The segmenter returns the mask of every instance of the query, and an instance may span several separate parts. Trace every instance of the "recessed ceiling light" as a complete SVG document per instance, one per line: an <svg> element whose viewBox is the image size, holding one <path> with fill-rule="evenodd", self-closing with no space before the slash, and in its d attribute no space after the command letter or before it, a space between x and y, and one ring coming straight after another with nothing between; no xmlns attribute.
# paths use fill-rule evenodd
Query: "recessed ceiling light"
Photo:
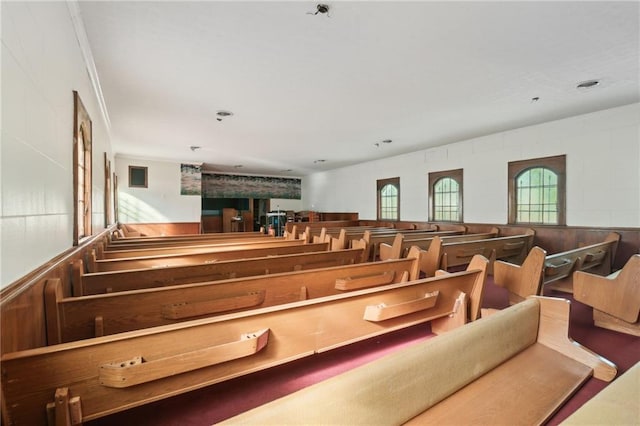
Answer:
<svg viewBox="0 0 640 426"><path fill-rule="evenodd" d="M387 144L393 143L392 142L392 140L390 139L386 139L381 142Z"/></svg>
<svg viewBox="0 0 640 426"><path fill-rule="evenodd" d="M237 165L232 166L237 169L241 168L244 166L239 164Z"/></svg>
<svg viewBox="0 0 640 426"><path fill-rule="evenodd" d="M315 160L314 163L314 164L317 163L322 163L326 161L327 160L321 159L317 159L319 160Z"/></svg>
<svg viewBox="0 0 640 426"><path fill-rule="evenodd" d="M576 86L578 90L579 89L589 89L597 86L601 83L599 82L601 81L593 79L595 80L590 80L584 81L580 83Z"/></svg>
<svg viewBox="0 0 640 426"><path fill-rule="evenodd" d="M190 146L190 148L192 151L196 151L197 150L202 148L199 146Z"/></svg>
<svg viewBox="0 0 640 426"><path fill-rule="evenodd" d="M531 99L531 103L534 103L539 101L541 99L538 97L534 97L532 98Z"/></svg>

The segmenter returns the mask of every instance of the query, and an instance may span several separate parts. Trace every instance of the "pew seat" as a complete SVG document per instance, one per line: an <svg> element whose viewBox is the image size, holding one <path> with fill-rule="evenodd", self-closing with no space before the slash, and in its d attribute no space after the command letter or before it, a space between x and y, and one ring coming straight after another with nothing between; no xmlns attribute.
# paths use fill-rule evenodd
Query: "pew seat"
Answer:
<svg viewBox="0 0 640 426"><path fill-rule="evenodd" d="M593 374L598 379L609 381L615 377L617 369L614 365L568 338L569 302L563 299L533 297L528 300L482 319L382 358L226 420L220 424L244 425L391 424L542 424Z"/></svg>

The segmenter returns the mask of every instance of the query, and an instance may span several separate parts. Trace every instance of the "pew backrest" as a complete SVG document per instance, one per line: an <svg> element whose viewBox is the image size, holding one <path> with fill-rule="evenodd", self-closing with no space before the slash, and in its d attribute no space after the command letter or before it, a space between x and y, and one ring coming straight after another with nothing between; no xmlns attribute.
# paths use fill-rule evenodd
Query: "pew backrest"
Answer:
<svg viewBox="0 0 640 426"><path fill-rule="evenodd" d="M157 287L244 277L345 265L360 263L362 259L364 249L349 249L337 251L326 251L254 258L235 259L206 264L174 266L163 268L149 268L121 271L90 273L84 273L83 260L78 260L72 264L72 281L73 295L78 296L134 290Z"/></svg>
<svg viewBox="0 0 640 426"><path fill-rule="evenodd" d="M271 247L263 245L246 248L238 245L221 250L209 251L202 253L179 254L125 259L96 259L94 254L89 260L88 266L89 272L103 272L132 269L149 268L162 268L168 266L202 264L211 263L223 260L260 257L278 255L324 251L328 250L328 243L322 243L300 244L295 241L284 241Z"/></svg>

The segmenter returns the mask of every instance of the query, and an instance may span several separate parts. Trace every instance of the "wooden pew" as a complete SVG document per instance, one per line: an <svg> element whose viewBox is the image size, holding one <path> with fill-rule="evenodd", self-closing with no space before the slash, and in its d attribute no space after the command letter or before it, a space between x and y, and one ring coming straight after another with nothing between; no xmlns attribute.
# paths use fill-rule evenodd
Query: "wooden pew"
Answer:
<svg viewBox="0 0 640 426"><path fill-rule="evenodd" d="M167 238L159 237L149 241L139 241L133 242L118 240L109 243L104 247L104 251L112 251L149 248L170 247L189 246L239 242L245 242L283 239L264 234L255 234L238 236L238 233L233 233L236 235L231 235L208 237L209 233L204 235L208 238Z"/></svg>
<svg viewBox="0 0 640 426"><path fill-rule="evenodd" d="M480 254L488 258L490 262L490 272L491 274L493 264L496 259L507 260L520 264L525 258L533 242L534 230L528 229L525 233L520 235L508 236L462 242L443 243L442 248L442 255L440 268L446 270L451 267L467 264L474 255Z"/></svg>
<svg viewBox="0 0 640 426"><path fill-rule="evenodd" d="M109 272L85 273L82 260L75 261L72 265L72 272L73 295L77 296L108 293L182 284L252 276L353 264L362 263L363 249L349 249L338 251L325 251L308 253L227 260L208 264L194 265L174 266L163 268L151 268Z"/></svg>
<svg viewBox="0 0 640 426"><path fill-rule="evenodd" d="M245 237L249 237L266 236L267 234L263 231L256 231L254 232L244 232L240 233L236 232L220 233L187 234L152 236L129 237L127 238L111 239L108 243L113 245L139 243L148 243L162 241L181 241L205 239L217 239Z"/></svg>
<svg viewBox="0 0 640 426"><path fill-rule="evenodd" d="M236 240L217 242L211 242L201 245L187 245L179 244L171 246L150 248L127 249L102 252L102 259L112 259L142 257L159 256L171 254L204 253L218 250L231 249L235 247L240 247L240 249L245 249L261 247L274 247L280 245L291 245L304 244L303 240L287 240L283 238L272 237L268 238L260 237L258 239Z"/></svg>
<svg viewBox="0 0 640 426"><path fill-rule="evenodd" d="M213 281L78 297L63 297L62 281L52 281L45 288L45 304L47 315L47 332L49 344L66 342L167 324L229 312L272 306L296 301L333 295L348 291L418 279L419 253L417 249L410 258L386 262L366 263L300 271Z"/></svg>
<svg viewBox="0 0 640 426"><path fill-rule="evenodd" d="M375 234L367 232L364 233L362 239L368 243L369 251L369 255L368 259L372 261L381 258L380 253L380 246L383 244L393 244L397 235L401 234L405 239L418 240L432 238L439 236L451 236L464 234L465 230L461 229L462 230L452 230L440 231L436 230L430 231L425 231L421 230L415 231L407 231L401 232L397 231L389 233Z"/></svg>
<svg viewBox="0 0 640 426"><path fill-rule="evenodd" d="M263 244L258 247L254 246L246 247L239 245L231 247L220 248L202 253L179 254L123 259L97 259L93 252L88 262L88 268L90 272L102 272L146 268L163 268L168 266L202 264L211 263L223 260L281 255L299 253L307 253L328 250L328 243L306 244L300 244L295 241L286 241L270 247Z"/></svg>
<svg viewBox="0 0 640 426"><path fill-rule="evenodd" d="M581 271L573 272L574 299L594 308L593 309L594 324L600 327L640 337L640 255L634 255L629 259L621 270L607 276L601 276Z"/></svg>
<svg viewBox="0 0 640 426"><path fill-rule="evenodd" d="M640 421L640 415L638 406L640 377L640 362L638 362L575 411L562 422L562 426L607 425L637 425Z"/></svg>
<svg viewBox="0 0 640 426"><path fill-rule="evenodd" d="M615 365L569 338L569 302L562 299L534 297L485 319L465 325L442 335L397 351L389 355L290 394L219 423L223 425L314 425L351 424L374 425L543 425L591 375L600 380L611 381L618 372Z"/></svg>
<svg viewBox="0 0 640 426"><path fill-rule="evenodd" d="M507 262L496 261L494 265L494 280L496 284L508 290L510 303L516 303L532 295L542 295L546 288L552 288L567 292L572 292L572 274L576 271L586 271L603 275L611 274L611 268L620 234L612 233L607 236L603 242L549 255L541 248L535 248L531 250L521 267Z"/></svg>
<svg viewBox="0 0 640 426"><path fill-rule="evenodd" d="M79 341L5 354L1 358L3 369L2 387L7 419L14 424L44 425L50 417L56 424L79 423L222 381L305 357L413 325L428 322L449 322L465 315L464 295L473 293L476 286L481 285L484 270L476 269L439 277L382 286L277 306ZM435 305L424 304L435 300Z"/></svg>
<svg viewBox="0 0 640 426"><path fill-rule="evenodd" d="M424 250L428 250L434 238L433 236L426 238L413 238L413 236L407 237L403 234L397 234L391 244L384 242L380 243L379 248L379 254L380 260L394 259L401 258L406 256L410 247L416 246ZM499 234L499 229L494 227L490 232L458 235L438 235L443 243L451 243L473 241L497 237Z"/></svg>

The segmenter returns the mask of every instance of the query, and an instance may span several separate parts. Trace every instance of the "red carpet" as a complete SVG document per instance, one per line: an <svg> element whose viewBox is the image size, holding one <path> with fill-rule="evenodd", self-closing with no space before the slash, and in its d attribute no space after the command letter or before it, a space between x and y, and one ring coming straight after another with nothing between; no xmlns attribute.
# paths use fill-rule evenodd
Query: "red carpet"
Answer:
<svg viewBox="0 0 640 426"><path fill-rule="evenodd" d="M433 337L429 324L413 327L303 359L287 364L150 404L86 423L90 426L108 425L199 426L210 425L335 375L371 361L411 344ZM551 292L548 296L564 297L572 300L570 334L573 339L616 364L620 375L640 360L640 338L593 327L591 308L573 300L568 294ZM547 424L555 426L608 384L591 378L556 414ZM507 296L504 289L495 286L489 276L483 307L500 308L508 306Z"/></svg>

